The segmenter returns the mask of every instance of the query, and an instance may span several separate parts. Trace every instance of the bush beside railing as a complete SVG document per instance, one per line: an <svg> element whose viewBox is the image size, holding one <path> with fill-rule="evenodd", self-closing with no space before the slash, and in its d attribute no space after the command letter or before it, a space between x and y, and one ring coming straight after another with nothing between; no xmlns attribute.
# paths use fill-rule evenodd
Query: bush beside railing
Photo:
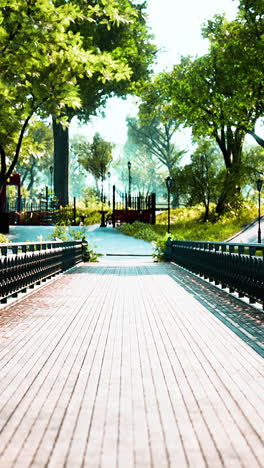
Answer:
<svg viewBox="0 0 264 468"><path fill-rule="evenodd" d="M209 280L221 285L224 288L229 288L230 292L238 292L240 298L244 296L249 297L251 303L260 302L264 305L264 244L238 244L240 243L211 242L173 241L168 239L165 254L165 259L172 261L189 270Z"/></svg>
<svg viewBox="0 0 264 468"><path fill-rule="evenodd" d="M70 241L64 242L58 241L29 243L14 243L0 244L0 301L5 303L9 296L16 296L18 292L25 291L28 287L32 287L37 284L57 274L67 270L82 261L82 256L86 243L81 241Z"/></svg>

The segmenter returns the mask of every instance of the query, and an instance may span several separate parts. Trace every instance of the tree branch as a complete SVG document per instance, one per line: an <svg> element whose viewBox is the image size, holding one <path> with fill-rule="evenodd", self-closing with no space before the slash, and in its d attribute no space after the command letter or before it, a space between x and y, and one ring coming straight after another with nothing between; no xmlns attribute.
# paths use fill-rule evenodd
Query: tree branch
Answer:
<svg viewBox="0 0 264 468"><path fill-rule="evenodd" d="M244 129L246 132L247 133L251 135L260 146L264 148L264 140L260 137L257 135L256 134L254 131L250 130Z"/></svg>

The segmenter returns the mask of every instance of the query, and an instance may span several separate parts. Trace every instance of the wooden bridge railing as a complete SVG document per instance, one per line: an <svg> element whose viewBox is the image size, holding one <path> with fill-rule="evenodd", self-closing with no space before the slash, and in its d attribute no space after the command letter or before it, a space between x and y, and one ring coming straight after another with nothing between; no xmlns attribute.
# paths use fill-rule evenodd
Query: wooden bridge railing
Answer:
<svg viewBox="0 0 264 468"><path fill-rule="evenodd" d="M260 302L264 305L264 244L245 244L220 242L176 241L168 239L167 244L167 248L165 254L166 259L172 261L189 270L209 280L221 285L224 288L229 288L230 292L237 292L240 298L244 296L249 297L251 303Z"/></svg>
<svg viewBox="0 0 264 468"><path fill-rule="evenodd" d="M87 242L79 241L71 241L63 242L59 241L27 243L12 243L0 244L0 302L6 302L7 298L11 296L16 296L18 292L25 291L28 287L32 287L37 284L55 275L72 267L76 264L82 261L82 255L84 247Z"/></svg>

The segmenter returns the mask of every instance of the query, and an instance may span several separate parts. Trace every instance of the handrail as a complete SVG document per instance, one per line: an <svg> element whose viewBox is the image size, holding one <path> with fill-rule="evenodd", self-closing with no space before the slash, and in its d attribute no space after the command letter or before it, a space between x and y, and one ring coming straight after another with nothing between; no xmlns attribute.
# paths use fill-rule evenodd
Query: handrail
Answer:
<svg viewBox="0 0 264 468"><path fill-rule="evenodd" d="M88 242L79 240L80 241L64 241L33 242L11 243L0 243L0 302L6 302L8 297L17 295L19 291L26 291L27 287L31 287L57 274L67 270L82 261L82 257L84 246Z"/></svg>
<svg viewBox="0 0 264 468"><path fill-rule="evenodd" d="M166 260L173 261L183 267L209 280L221 285L224 288L229 288L230 292L238 292L240 298L244 296L249 297L251 303L260 302L264 305L264 244L259 244L255 243L249 244L244 244L232 242L185 241L179 241L168 239L165 255ZM256 255L259 251L262 255Z"/></svg>
<svg viewBox="0 0 264 468"><path fill-rule="evenodd" d="M62 246L62 244L65 249L74 245L82 244L83 240L71 241L62 241L49 241L27 242L5 243L0 243L0 249L1 255L7 255L11 253L26 252L31 251L44 250L54 248L58 246Z"/></svg>
<svg viewBox="0 0 264 468"><path fill-rule="evenodd" d="M196 248L194 249L217 251L242 254L249 255L251 256L256 254L257 251L262 251L264 257L264 244L254 243L244 244L237 242L223 242L201 241L180 241L172 241L173 245L181 245L185 248Z"/></svg>

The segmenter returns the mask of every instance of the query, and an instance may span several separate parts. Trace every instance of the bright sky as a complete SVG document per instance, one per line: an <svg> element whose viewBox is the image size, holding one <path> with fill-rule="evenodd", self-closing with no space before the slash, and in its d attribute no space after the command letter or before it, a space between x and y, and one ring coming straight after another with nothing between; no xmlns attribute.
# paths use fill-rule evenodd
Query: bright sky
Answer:
<svg viewBox="0 0 264 468"><path fill-rule="evenodd" d="M207 52L208 42L201 37L201 26L206 20L211 18L218 13L225 13L229 19L233 18L237 12L238 0L147 0L148 8L149 24L155 37L155 42L160 51L158 62L155 68L155 72L160 72L171 67L178 62L181 55L202 55ZM71 132L76 132L85 134L90 141L95 132L99 132L103 138L116 144L124 144L126 140L126 115L136 115L137 111L136 101L134 98L130 98L125 101L115 98L109 99L105 112L106 117L103 119L99 117L93 118L91 123L87 126L83 126L81 130L75 121L71 126Z"/></svg>

